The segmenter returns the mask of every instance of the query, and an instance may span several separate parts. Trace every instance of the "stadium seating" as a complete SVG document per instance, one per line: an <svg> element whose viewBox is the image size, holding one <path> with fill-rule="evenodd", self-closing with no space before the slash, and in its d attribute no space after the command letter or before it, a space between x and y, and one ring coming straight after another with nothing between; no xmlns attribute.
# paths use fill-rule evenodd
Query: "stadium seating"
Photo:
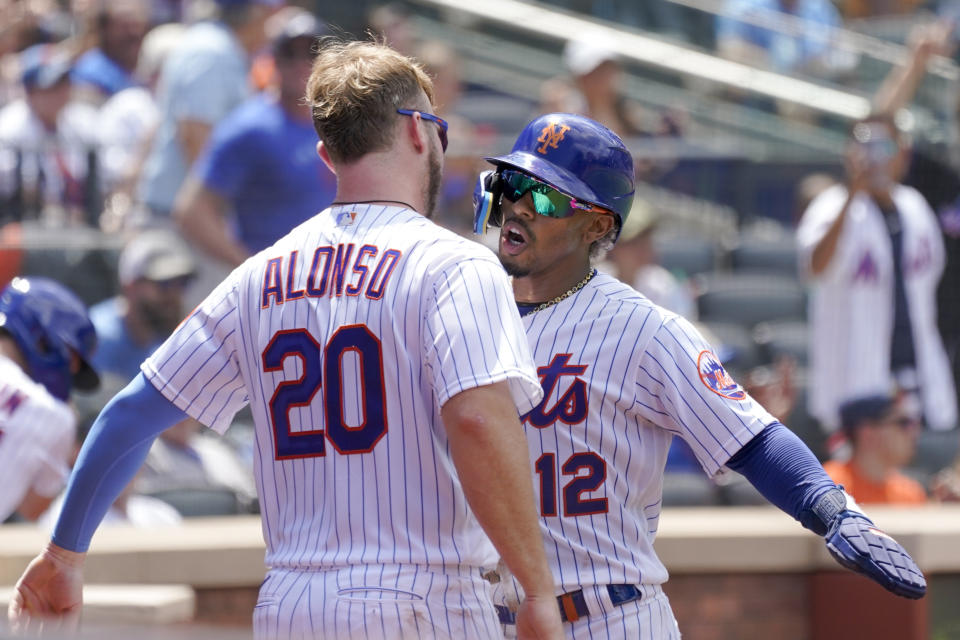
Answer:
<svg viewBox="0 0 960 640"><path fill-rule="evenodd" d="M778 320L804 320L806 312L806 299L804 290L795 278L779 275L748 273L708 273L698 277L696 285L698 290L697 305L700 319L705 322L730 322L752 327L762 322Z"/></svg>
<svg viewBox="0 0 960 640"><path fill-rule="evenodd" d="M808 359L808 350L809 342L808 327L805 322L797 320L779 320L757 324L753 331L753 338L766 362L775 362L782 356L789 356L800 366L806 366Z"/></svg>

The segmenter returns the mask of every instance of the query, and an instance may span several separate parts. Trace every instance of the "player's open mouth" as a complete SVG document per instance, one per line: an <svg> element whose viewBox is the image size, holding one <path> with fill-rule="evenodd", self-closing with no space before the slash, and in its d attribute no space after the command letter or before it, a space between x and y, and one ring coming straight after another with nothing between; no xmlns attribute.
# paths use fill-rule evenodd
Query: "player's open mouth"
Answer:
<svg viewBox="0 0 960 640"><path fill-rule="evenodd" d="M527 246L528 242L527 232L517 224L512 222L507 222L502 226L500 237L500 245L502 250L507 253L514 255L520 252Z"/></svg>

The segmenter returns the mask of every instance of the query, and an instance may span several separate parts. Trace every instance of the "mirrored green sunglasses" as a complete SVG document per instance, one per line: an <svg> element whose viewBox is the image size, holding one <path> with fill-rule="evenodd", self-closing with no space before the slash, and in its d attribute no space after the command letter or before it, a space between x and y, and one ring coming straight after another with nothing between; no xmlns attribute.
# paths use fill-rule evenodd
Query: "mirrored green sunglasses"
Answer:
<svg viewBox="0 0 960 640"><path fill-rule="evenodd" d="M607 213L607 210L592 204L580 202L574 198L559 191L550 185L522 172L510 169L505 169L500 172L503 189L503 196L509 201L514 203L530 192L535 210L538 214L553 218L564 218L574 215L577 211Z"/></svg>

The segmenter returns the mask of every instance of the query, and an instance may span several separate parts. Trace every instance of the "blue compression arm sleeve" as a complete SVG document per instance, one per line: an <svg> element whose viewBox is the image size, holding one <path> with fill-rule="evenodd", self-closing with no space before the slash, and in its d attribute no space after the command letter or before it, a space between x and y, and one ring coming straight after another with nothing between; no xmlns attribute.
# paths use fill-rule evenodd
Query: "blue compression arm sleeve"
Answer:
<svg viewBox="0 0 960 640"><path fill-rule="evenodd" d="M53 542L59 546L72 551L83 552L87 550L94 532L112 504L135 475L144 461L154 440L165 429L185 419L187 415L168 400L141 373L108 403L96 420L83 446L71 476L62 509L53 534Z"/></svg>
<svg viewBox="0 0 960 640"><path fill-rule="evenodd" d="M772 423L765 428L730 459L726 466L744 475L759 492L772 503L801 522L803 526L821 535L826 532L826 527L811 510L817 499L826 491L837 487L809 448L792 432L781 423Z"/></svg>

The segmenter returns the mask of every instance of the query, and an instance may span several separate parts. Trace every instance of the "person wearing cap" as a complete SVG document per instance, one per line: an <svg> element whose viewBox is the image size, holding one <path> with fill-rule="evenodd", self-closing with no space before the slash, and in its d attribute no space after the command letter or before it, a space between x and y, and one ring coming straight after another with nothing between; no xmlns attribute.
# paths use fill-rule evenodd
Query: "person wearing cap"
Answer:
<svg viewBox="0 0 960 640"><path fill-rule="evenodd" d="M302 102L303 90L310 73L317 37L325 30L314 16L300 8L290 7L273 16L266 27L271 39L276 72L276 90L250 99L215 128L209 144L194 167L177 199L174 217L186 237L208 256L232 267L238 265L250 255L272 244L292 229L329 205L336 187L334 177L315 151L316 139L309 110Z"/></svg>
<svg viewBox="0 0 960 640"><path fill-rule="evenodd" d="M20 80L24 91L23 96L0 109L0 222L31 217L41 218L65 211L56 221L83 222L85 213L88 220L98 213L96 175L95 133L96 112L91 106L71 100L70 59L54 45L42 44L29 47L19 55Z"/></svg>
<svg viewBox="0 0 960 640"><path fill-rule="evenodd" d="M696 320L696 310L690 289L672 273L658 263L653 237L658 222L656 212L646 203L636 200L615 245L606 255L606 269L623 282L633 287L656 304L692 320Z"/></svg>
<svg viewBox="0 0 960 640"><path fill-rule="evenodd" d="M177 47L164 62L158 87L158 102L162 118L153 139L138 187L138 197L150 212L150 222L162 225L168 224L176 195L190 168L208 141L213 126L250 95L249 76L250 56L266 43L264 23L284 0L216 0L218 19L199 22L188 28Z"/></svg>
<svg viewBox="0 0 960 640"><path fill-rule="evenodd" d="M913 459L921 421L909 414L903 395L875 394L848 400L841 405L840 412L843 430L851 445L851 458L844 462L832 460L825 463L824 468L834 481L844 487L859 503L921 504L927 501L926 492L921 484L900 471Z"/></svg>
<svg viewBox="0 0 960 640"><path fill-rule="evenodd" d="M190 249L173 232L162 230L147 230L132 238L121 252L118 271L121 294L92 306L90 316L100 338L100 346L94 358L94 364L104 375L106 387L115 390L138 374L140 365L174 330L185 314L183 299L185 288L197 270Z"/></svg>

